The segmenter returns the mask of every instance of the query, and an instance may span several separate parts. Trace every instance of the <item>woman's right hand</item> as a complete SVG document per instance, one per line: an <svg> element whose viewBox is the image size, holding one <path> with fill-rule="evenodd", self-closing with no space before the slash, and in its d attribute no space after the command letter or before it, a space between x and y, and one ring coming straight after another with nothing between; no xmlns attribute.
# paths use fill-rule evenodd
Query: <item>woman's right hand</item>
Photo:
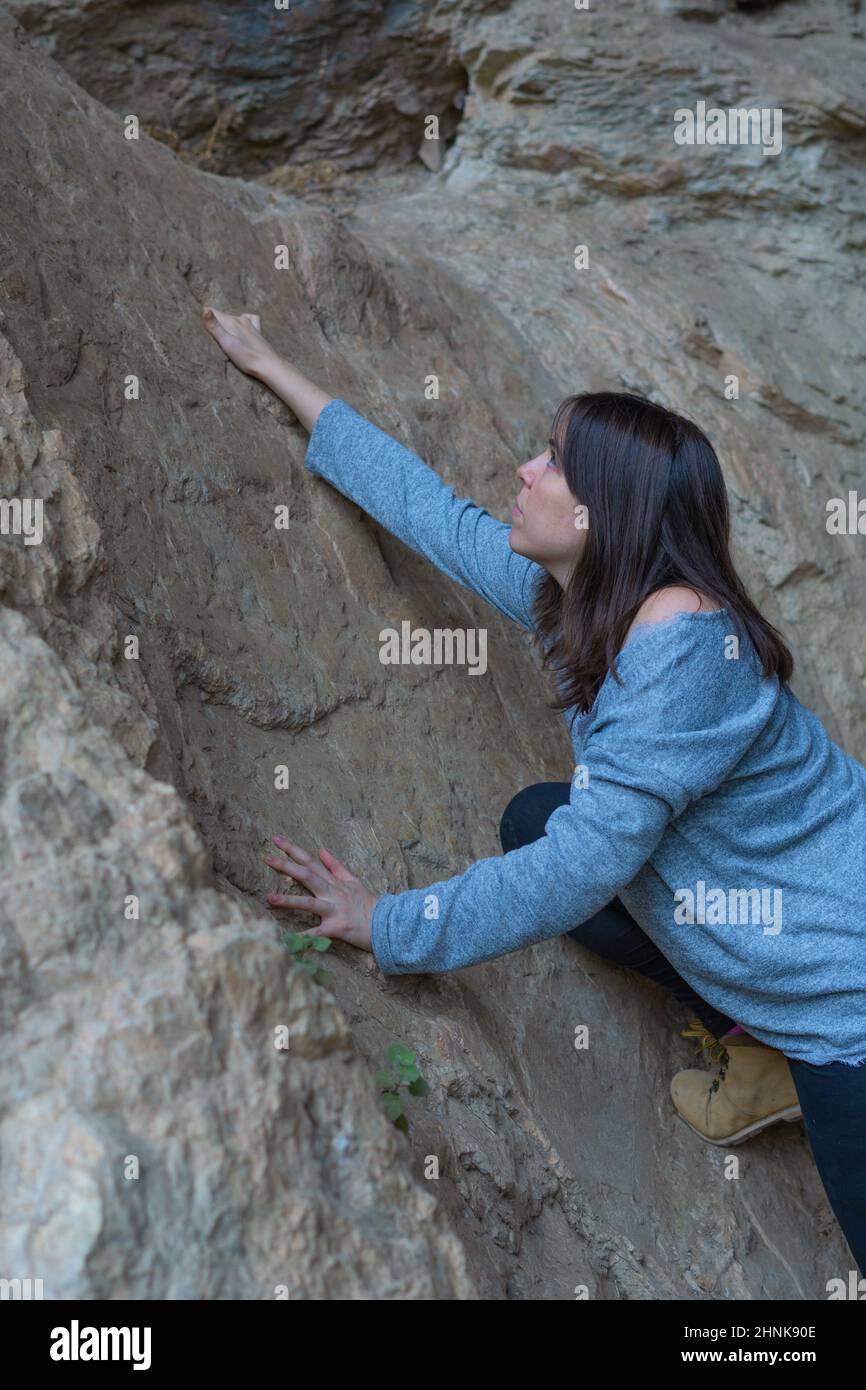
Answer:
<svg viewBox="0 0 866 1390"><path fill-rule="evenodd" d="M240 370L254 377L260 377L265 369L275 361L277 355L261 334L261 325L259 316L247 313L236 316L205 306L202 315L202 321L205 328L217 342L227 356Z"/></svg>

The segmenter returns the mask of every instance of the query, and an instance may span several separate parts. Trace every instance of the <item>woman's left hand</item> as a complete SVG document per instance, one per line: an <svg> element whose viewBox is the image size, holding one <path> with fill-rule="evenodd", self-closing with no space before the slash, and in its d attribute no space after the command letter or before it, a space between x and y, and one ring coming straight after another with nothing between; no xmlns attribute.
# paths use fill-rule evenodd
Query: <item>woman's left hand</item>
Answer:
<svg viewBox="0 0 866 1390"><path fill-rule="evenodd" d="M319 861L285 837L274 836L273 841L285 856L265 855L265 862L279 872L303 884L313 896L267 894L267 900L271 906L288 908L310 912L321 917L319 926L307 930L304 934L344 940L357 947L372 952L371 935L372 912L379 896L371 892L339 860L323 847L318 850Z"/></svg>

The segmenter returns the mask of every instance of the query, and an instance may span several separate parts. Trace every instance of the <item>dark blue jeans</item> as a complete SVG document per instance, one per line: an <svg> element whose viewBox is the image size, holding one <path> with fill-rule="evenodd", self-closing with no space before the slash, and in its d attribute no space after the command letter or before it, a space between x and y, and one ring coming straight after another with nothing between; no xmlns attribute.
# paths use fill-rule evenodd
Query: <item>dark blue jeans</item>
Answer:
<svg viewBox="0 0 866 1390"><path fill-rule="evenodd" d="M566 933L576 941L621 966L639 973L667 989L696 1015L716 1038L720 1038L735 1025L735 1021L714 1009L687 984L629 914L618 898L613 898L605 908ZM500 836L503 851L507 852L534 841L543 835L546 823L553 811L569 801L570 783L552 782L535 784L518 793L509 803L501 819Z"/></svg>
<svg viewBox="0 0 866 1390"><path fill-rule="evenodd" d="M866 1064L856 1067L837 1062L819 1066L788 1058L813 1156L832 1209L861 1271L866 1275ZM664 987L699 1018L716 1038L722 1037L736 1022L713 1008L687 984L629 914L617 897L607 907L565 933L582 945L625 968L636 971ZM519 792L507 805L500 824L500 839L504 853L539 839L552 812L569 801L570 782L537 783ZM837 1272L844 1280L848 1271Z"/></svg>

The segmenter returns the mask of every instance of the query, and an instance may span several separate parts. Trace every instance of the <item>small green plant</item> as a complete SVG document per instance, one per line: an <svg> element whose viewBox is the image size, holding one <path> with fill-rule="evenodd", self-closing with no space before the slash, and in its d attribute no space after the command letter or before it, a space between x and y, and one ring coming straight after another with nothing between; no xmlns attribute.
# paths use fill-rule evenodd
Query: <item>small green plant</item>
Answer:
<svg viewBox="0 0 866 1390"><path fill-rule="evenodd" d="M331 939L324 937L312 937L305 934L286 931L282 938L288 949L296 958L298 964L311 975L314 981L323 986L330 986L333 981L332 975L323 969L311 955L311 952L322 953L331 947Z"/></svg>
<svg viewBox="0 0 866 1390"><path fill-rule="evenodd" d="M386 1114L401 1131L408 1133L409 1125L402 1098L398 1089L404 1084L409 1094L420 1096L428 1094L429 1088L419 1069L416 1055L405 1045L396 1042L389 1045L386 1055L392 1067L385 1066L376 1073L375 1081L382 1093L380 1099Z"/></svg>

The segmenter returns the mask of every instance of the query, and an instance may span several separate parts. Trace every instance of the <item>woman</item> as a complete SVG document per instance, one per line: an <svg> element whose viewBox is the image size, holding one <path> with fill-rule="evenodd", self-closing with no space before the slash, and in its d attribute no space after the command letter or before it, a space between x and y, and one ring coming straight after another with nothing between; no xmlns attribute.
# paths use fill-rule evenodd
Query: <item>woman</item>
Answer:
<svg viewBox="0 0 866 1390"><path fill-rule="evenodd" d="M780 1120L803 1118L829 1201L861 1269L866 1269L866 903L866 768L842 751L790 690L791 652L748 597L730 561L728 501L719 462L705 434L689 420L630 393L598 393L569 397L557 408L548 447L516 471L522 483L509 527L448 487L420 459L338 399L329 397L268 347L255 315L232 316L205 308L204 325L235 364L279 394L311 433L305 462L402 539L541 640L556 676L578 766L570 783L534 784L513 798L501 821L502 856L478 861L461 874L421 889L375 895L324 847L316 857L282 836L265 862L305 886L308 896L269 894L271 905L315 913L321 922L311 933L340 939L371 952L385 974L451 971L563 933L665 985L698 1013L722 1064L715 1080L699 1069L679 1073L670 1088L678 1112L703 1139L727 1147Z"/></svg>

